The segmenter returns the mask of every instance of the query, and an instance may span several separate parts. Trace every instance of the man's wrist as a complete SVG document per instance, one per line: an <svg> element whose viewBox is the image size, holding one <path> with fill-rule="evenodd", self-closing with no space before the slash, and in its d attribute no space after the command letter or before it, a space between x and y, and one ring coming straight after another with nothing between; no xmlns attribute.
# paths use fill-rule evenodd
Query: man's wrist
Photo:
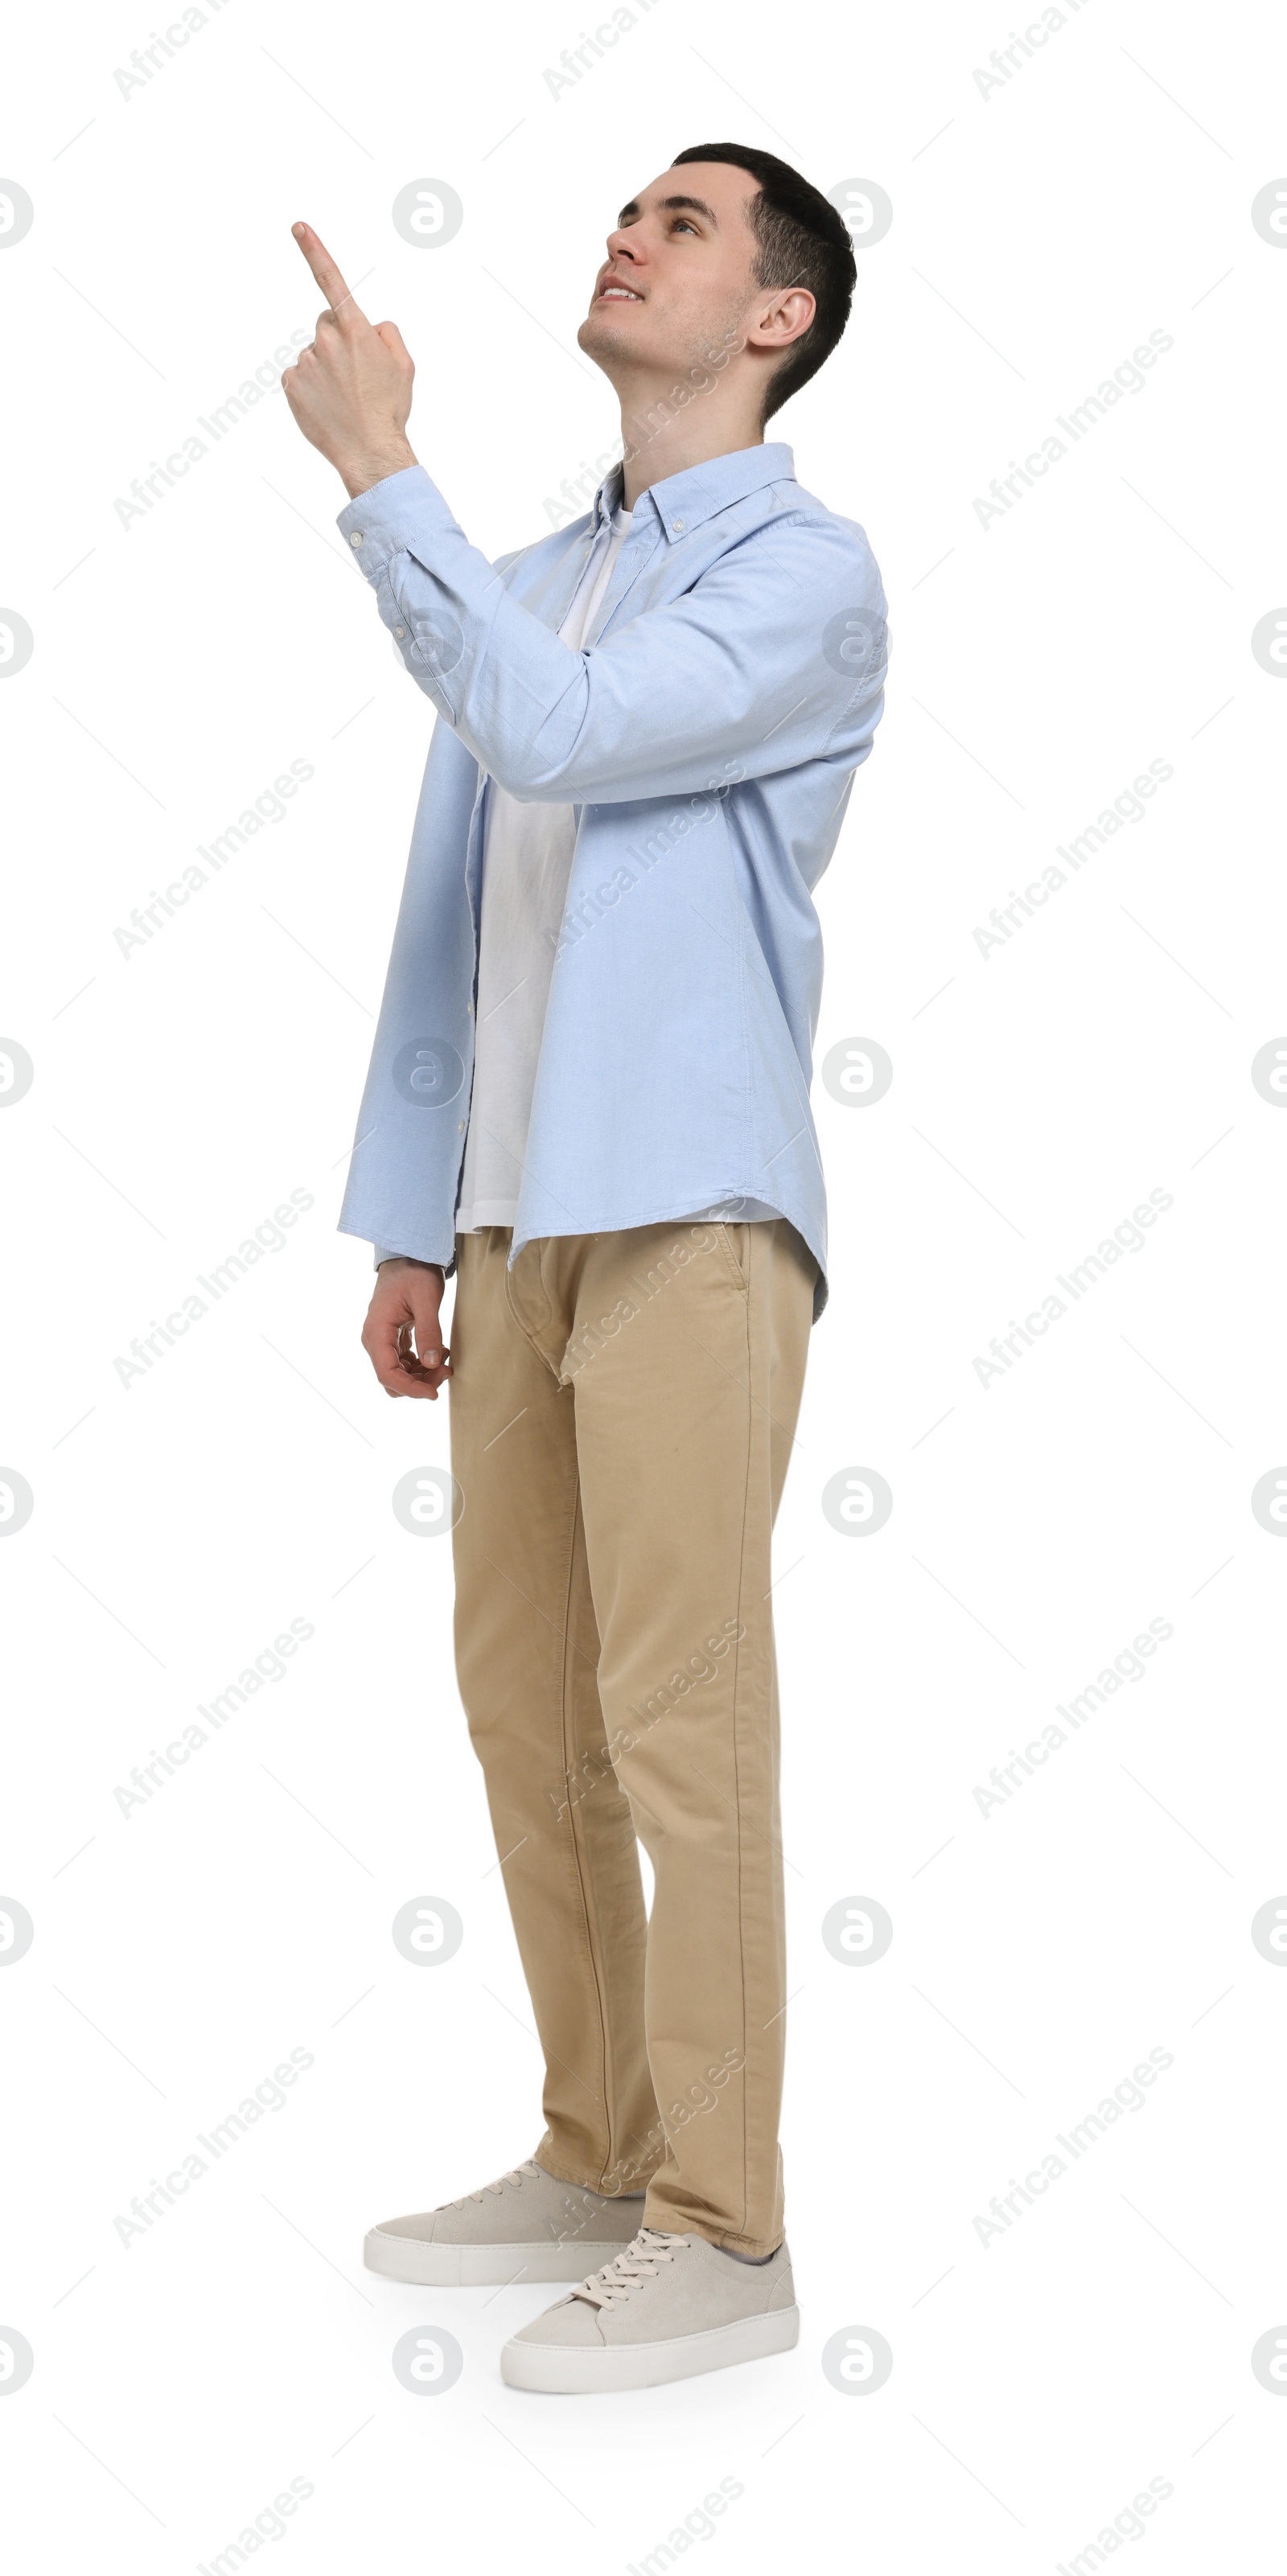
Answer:
<svg viewBox="0 0 1287 2576"><path fill-rule="evenodd" d="M359 461L340 464L338 468L350 499L356 500L388 477L419 463L409 443L404 440L378 456L369 456Z"/></svg>

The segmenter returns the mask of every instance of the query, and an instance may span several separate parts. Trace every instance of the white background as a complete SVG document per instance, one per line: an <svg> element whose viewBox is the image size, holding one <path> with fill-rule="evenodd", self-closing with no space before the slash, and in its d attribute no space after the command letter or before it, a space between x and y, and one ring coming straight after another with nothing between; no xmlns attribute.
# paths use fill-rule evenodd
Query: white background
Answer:
<svg viewBox="0 0 1287 2576"><path fill-rule="evenodd" d="M894 2570L1066 2566L1154 2478L1174 2490L1123 2549L1171 2570L1273 2565L1284 2411L1249 2366L1253 2343L1287 2318L1280 2030L1287 1980L1250 1940L1252 1914L1284 1891L1280 1550L1249 1494L1287 1455L1281 1359L1283 1121L1249 1065L1283 1031L1281 841L1270 768L1284 699L1249 636L1287 596L1281 505L1283 255L1251 225L1252 196L1281 173L1282 26L1271 14L1089 1L986 97L972 76L1011 35L1000 5L838 10L663 0L557 99L542 76L581 35L576 11L229 4L140 90L114 83L151 21L118 6L66 7L12 29L2 161L36 221L0 258L10 370L3 596L36 640L0 695L10 786L2 1031L30 1053L36 1079L0 1121L9 1225L7 1378L0 1458L34 1489L33 1516L0 1550L11 1658L0 1889L34 1918L33 1946L0 1977L8 2100L1 2320L33 2347L32 2377L0 2406L15 2568L207 2566L295 2476L315 2490L268 2548L296 2567L636 2567L726 2478L744 2490L679 2556L773 2570L803 2550ZM470 2188L528 2153L539 2131L538 2055L450 1660L448 1551L394 1521L395 1479L447 1454L447 1409L386 1402L358 1345L370 1256L333 1230L431 720L333 526L345 495L273 392L128 527L113 505L319 306L288 227L306 215L418 360L412 439L472 538L492 554L544 533L547 497L614 438L611 396L574 341L614 209L688 143L728 136L779 151L825 188L865 176L893 200L839 352L779 421L804 483L868 530L896 637L886 713L821 895L830 963L819 1049L865 1035L893 1057L893 1087L868 1110L815 1093L831 1194L833 1273L777 1537L793 2008L784 2146L804 2332L792 2355L649 2395L555 2402L502 2388L496 2349L549 2293L415 2293L362 2272L364 2228ZM126 957L112 935L296 758L316 776L197 898ZM128 2246L112 2223L295 2047L315 2059L285 2100ZM123 1385L113 1363L296 1188L314 1207L147 1375ZM985 960L971 934L1157 759L1175 775L1037 916ZM199 1754L126 1816L112 1794L296 1617L316 1634ZM1040 1342L985 1388L972 1362L1156 1189L1175 1203ZM984 1816L973 1793L1156 1617L1175 1634L1036 1775ZM1001 520L981 526L974 501L1157 330L1175 345ZM973 2222L1155 2048L1174 2062L1041 2199L984 2245ZM449 1899L466 1926L456 1958L425 1972L393 1948L394 1911L422 1893ZM425 2322L458 2338L465 2371L432 2401L394 2379L393 2342ZM391 224L398 189L444 178L466 209L453 243L418 251ZM866 1540L828 1526L821 1488L856 1464L889 1480L893 1517ZM823 1914L860 1894L894 1919L884 1959L855 1970L823 1947ZM849 2397L820 2368L828 2337L866 2324L894 2350L886 2386Z"/></svg>

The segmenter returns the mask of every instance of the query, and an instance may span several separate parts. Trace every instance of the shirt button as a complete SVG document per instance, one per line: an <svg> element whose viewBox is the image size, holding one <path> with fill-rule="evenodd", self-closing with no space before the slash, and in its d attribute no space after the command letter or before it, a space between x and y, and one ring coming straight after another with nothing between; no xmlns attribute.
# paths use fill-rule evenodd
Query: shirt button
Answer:
<svg viewBox="0 0 1287 2576"><path fill-rule="evenodd" d="M465 1133L465 1122L460 1120L457 1124L457 1133Z"/></svg>
<svg viewBox="0 0 1287 2576"><path fill-rule="evenodd" d="M360 547L363 542L363 534L354 530L350 535L350 545L355 548Z"/></svg>
<svg viewBox="0 0 1287 2576"><path fill-rule="evenodd" d="M395 637L399 640L403 639L405 635L405 628L399 624L394 630Z"/></svg>
<svg viewBox="0 0 1287 2576"><path fill-rule="evenodd" d="M672 530L675 534L684 532L685 521L681 518L672 521Z"/></svg>

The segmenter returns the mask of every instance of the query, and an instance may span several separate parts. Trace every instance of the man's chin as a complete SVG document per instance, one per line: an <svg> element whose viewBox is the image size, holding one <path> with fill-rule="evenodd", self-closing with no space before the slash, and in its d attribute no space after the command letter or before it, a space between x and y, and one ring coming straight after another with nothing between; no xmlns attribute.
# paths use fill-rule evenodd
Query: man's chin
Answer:
<svg viewBox="0 0 1287 2576"><path fill-rule="evenodd" d="M615 316L597 304L581 323L577 335L577 342L582 351L600 365L610 365L614 360L636 355L630 332Z"/></svg>

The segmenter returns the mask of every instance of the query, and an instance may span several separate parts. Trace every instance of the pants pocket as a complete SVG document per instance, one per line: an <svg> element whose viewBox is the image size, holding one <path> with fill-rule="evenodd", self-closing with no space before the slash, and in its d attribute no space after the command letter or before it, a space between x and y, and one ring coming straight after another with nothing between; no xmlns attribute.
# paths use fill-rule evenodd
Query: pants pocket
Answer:
<svg viewBox="0 0 1287 2576"><path fill-rule="evenodd" d="M734 1283L743 1294L749 1294L749 1227L745 1224L730 1225L721 1221L716 1223L714 1230L725 1265Z"/></svg>

